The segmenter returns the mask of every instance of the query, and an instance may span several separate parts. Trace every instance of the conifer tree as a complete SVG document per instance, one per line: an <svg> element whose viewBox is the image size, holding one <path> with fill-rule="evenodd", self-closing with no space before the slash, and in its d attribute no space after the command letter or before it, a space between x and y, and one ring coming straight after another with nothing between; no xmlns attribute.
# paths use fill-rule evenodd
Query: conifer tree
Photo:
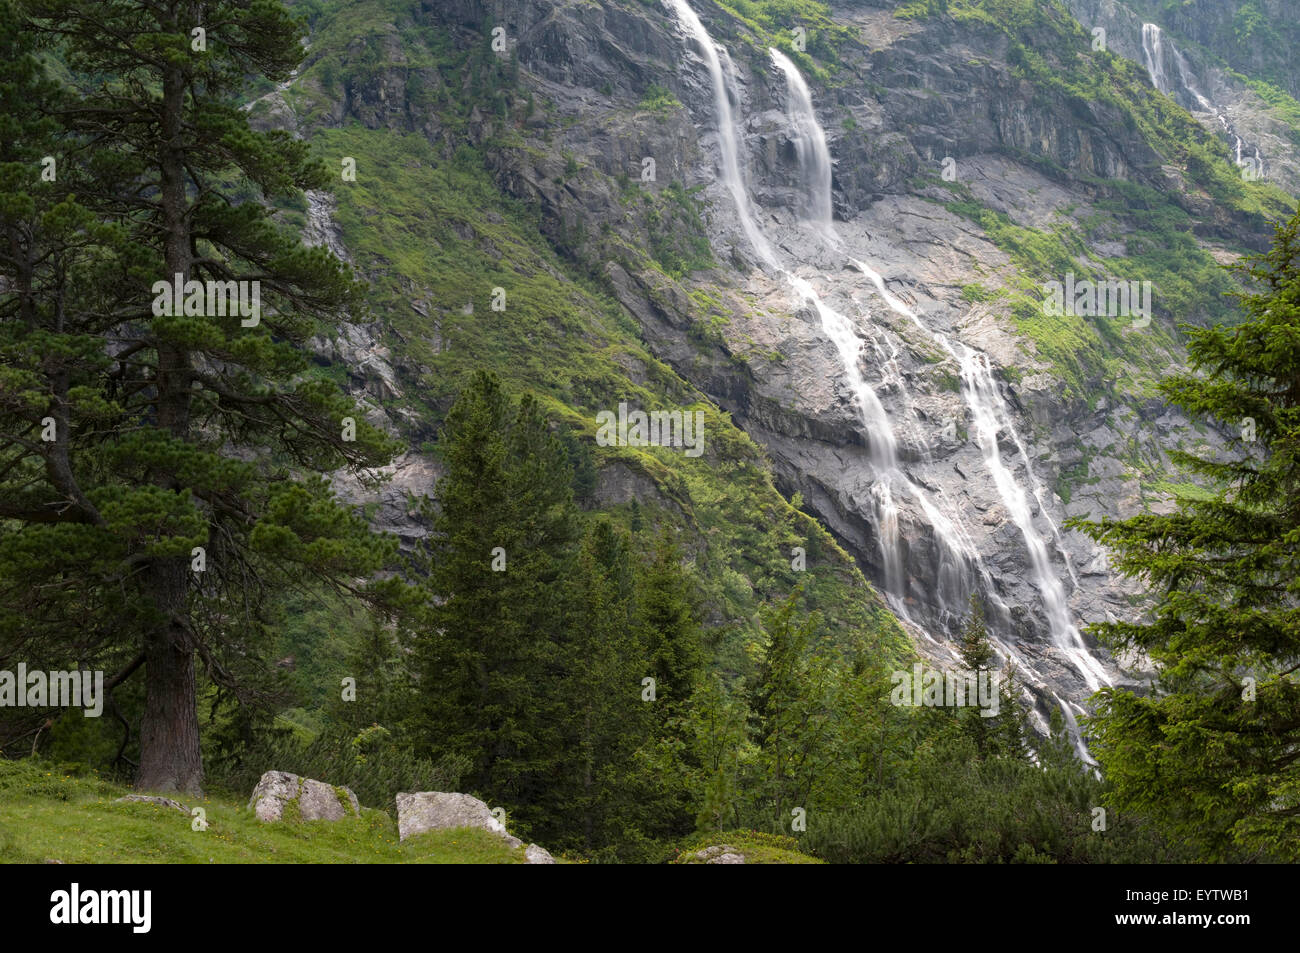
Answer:
<svg viewBox="0 0 1300 953"><path fill-rule="evenodd" d="M693 586L682 568L680 549L662 532L656 539L650 560L639 577L637 603L641 629L650 658L649 676L654 678L656 695L655 708L661 724L667 724L685 711L704 666L704 654Z"/></svg>
<svg viewBox="0 0 1300 953"><path fill-rule="evenodd" d="M776 832L785 832L793 807L807 809L830 756L830 728L826 699L830 673L824 659L810 656L810 641L820 619L814 614L798 619L800 589L796 591L764 613L763 624L768 639L762 661L755 676L751 703L765 782L762 796Z"/></svg>
<svg viewBox="0 0 1300 953"><path fill-rule="evenodd" d="M1238 326L1191 330L1188 351L1191 370L1162 382L1163 394L1192 415L1216 422L1230 441L1230 453L1212 458L1176 451L1175 460L1200 475L1215 489L1210 498L1183 498L1176 513L1073 523L1113 550L1116 569L1147 581L1156 597L1149 621L1107 623L1093 629L1111 645L1145 651L1159 667L1157 691L1145 696L1122 689L1104 689L1092 729L1091 749L1113 787L1113 805L1152 815L1169 830L1221 857L1235 845L1269 856L1300 860L1300 619L1300 216L1278 226L1271 249L1238 265L1250 287L1239 299L1247 318Z"/></svg>
<svg viewBox="0 0 1300 953"><path fill-rule="evenodd" d="M563 739L562 653L569 616L568 574L577 528L566 452L531 396L512 403L494 376L480 370L461 393L447 418L439 450L447 468L437 487L428 584L435 603L417 649L420 660L420 721L416 728L435 755L464 755L474 763L466 783L481 794L519 805L537 804L545 795L545 779L561 755Z"/></svg>
<svg viewBox="0 0 1300 953"><path fill-rule="evenodd" d="M265 632L259 622L266 592L310 577L355 594L392 553L353 512L339 505L320 472L348 466L361 473L388 460L396 449L333 384L310 374L302 343L358 303L360 290L335 257L271 222L266 202L275 197L329 184L324 168L289 134L254 132L237 101L249 76L283 80L302 58L301 28L277 2L78 0L21 0L17 23L62 54L73 88L48 102L57 130L56 187L43 195L38 166L6 167L0 206L8 247L0 260L3 375L0 379L0 516L19 528L0 541L0 632L55 655L73 653L88 667L128 659L112 683L142 669L146 687L137 786L197 793L201 780L196 657L206 677L254 702ZM215 305L230 287L245 291L249 313ZM160 297L160 285L181 286L183 301Z"/></svg>
<svg viewBox="0 0 1300 953"><path fill-rule="evenodd" d="M574 605L571 626L563 648L562 667L566 675L561 691L567 709L564 759L552 787L571 793L554 811L572 816L567 828L580 833L579 847L586 853L620 844L626 850L639 836L646 794L644 780L638 774L635 752L651 737L651 705L642 700L642 681L647 661L635 627L635 564L626 535L604 518L597 518L583 536L572 579Z"/></svg>

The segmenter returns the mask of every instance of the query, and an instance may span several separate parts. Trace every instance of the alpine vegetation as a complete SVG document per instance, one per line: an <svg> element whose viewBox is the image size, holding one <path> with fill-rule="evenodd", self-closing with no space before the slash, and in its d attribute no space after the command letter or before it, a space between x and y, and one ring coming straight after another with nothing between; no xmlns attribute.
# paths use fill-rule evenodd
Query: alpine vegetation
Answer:
<svg viewBox="0 0 1300 953"><path fill-rule="evenodd" d="M1052 316L1137 317L1143 326L1150 323L1153 314L1152 281L1127 281L1112 279L1094 281L1089 279L1077 280L1071 271L1063 281L1050 280L1042 285L1044 314Z"/></svg>
<svg viewBox="0 0 1300 953"><path fill-rule="evenodd" d="M596 416L597 425L596 442L598 446L645 447L650 446L684 448L684 455L693 458L701 456L704 451L704 411L674 410L628 410L628 402L619 402L617 412L602 409Z"/></svg>
<svg viewBox="0 0 1300 953"><path fill-rule="evenodd" d="M331 0L0 0L0 860L24 862L955 863L1068 865L1300 861L1300 593L1296 367L1300 365L1300 92L1294 0L1062 0L528 0L522 3ZM57 915L111 920L133 905L72 888Z"/></svg>

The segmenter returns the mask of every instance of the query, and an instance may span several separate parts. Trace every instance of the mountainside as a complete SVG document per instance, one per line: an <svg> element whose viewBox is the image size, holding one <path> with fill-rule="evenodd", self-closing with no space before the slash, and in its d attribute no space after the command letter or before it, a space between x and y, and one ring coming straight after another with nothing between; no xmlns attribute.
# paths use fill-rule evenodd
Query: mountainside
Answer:
<svg viewBox="0 0 1300 953"><path fill-rule="evenodd" d="M1268 222L1290 206L1291 152L1260 115L1232 108L1232 128L1266 154L1264 178L1242 177L1226 137L1186 112L1186 95L1152 88L1128 7L1103 3L1109 52L1092 48L1090 9L1014 0L946 3L589 3L542 0L509 5L370 0L303 5L311 19L310 50L299 74L250 105L258 125L292 129L332 164L355 157L357 178L284 213L372 280L371 311L316 349L323 373L345 377L382 423L418 446L429 439L468 368L486 365L541 393L577 433L594 434L596 414L619 406L703 408L708 433L702 461L664 450L603 447L589 506L658 505L689 532L714 619L745 631L758 600L793 580L791 546L807 548L833 632L866 613L883 632L890 624L843 554L874 583L921 651L943 659L972 590L989 597L995 639L1036 692L1038 727L1059 703L1072 715L1099 684L1141 680L1141 660L1122 667L1077 632L1080 624L1139 613L1144 593L1111 573L1099 548L1060 527L1066 516L1168 511L1193 485L1170 464L1164 448L1216 446L1218 438L1164 405L1150 385L1181 357L1179 324L1232 320L1231 281L1217 266L1268 244ZM1099 317L1046 314L1044 282L1135 281L1132 313ZM401 459L375 520L413 539L424 531L405 505L405 492L428 492L439 471L433 456L414 452ZM739 637L718 647L723 668L744 669ZM720 55L721 94L691 10ZM1288 83L1278 64L1257 63L1261 74ZM505 310L492 311L493 288L505 289ZM1150 313L1140 311L1140 282L1148 282ZM800 107L799 82L806 80L812 112Z"/></svg>
<svg viewBox="0 0 1300 953"><path fill-rule="evenodd" d="M0 0L0 860L603 863L1266 863L1300 858L1300 130L1293 50L1298 0L843 0ZM75 923L76 882L50 916Z"/></svg>

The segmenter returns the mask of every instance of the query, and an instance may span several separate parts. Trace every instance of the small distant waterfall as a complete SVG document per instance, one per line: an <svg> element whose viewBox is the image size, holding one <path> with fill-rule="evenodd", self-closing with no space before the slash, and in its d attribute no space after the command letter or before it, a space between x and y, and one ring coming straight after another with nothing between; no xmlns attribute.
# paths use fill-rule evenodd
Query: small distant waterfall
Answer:
<svg viewBox="0 0 1300 953"><path fill-rule="evenodd" d="M1200 111L1212 113L1226 126L1226 120L1214 106L1208 98L1201 93L1190 77L1191 71L1184 56L1171 43L1171 46L1181 85L1192 97L1200 107Z"/></svg>
<svg viewBox="0 0 1300 953"><path fill-rule="evenodd" d="M1142 46L1145 65L1147 69L1153 86L1161 92L1169 93L1170 87L1164 67L1162 32L1157 24L1145 23L1142 26Z"/></svg>
<svg viewBox="0 0 1300 953"><path fill-rule="evenodd" d="M303 243L310 247L324 246L341 260L350 263L351 259L342 242L341 230L335 222L333 216L337 206L337 201L334 195L329 192L321 190L306 190L305 195L308 203L307 214L307 224L303 230Z"/></svg>
<svg viewBox="0 0 1300 953"><path fill-rule="evenodd" d="M1188 107L1190 111L1214 115L1225 134L1234 140L1236 162L1239 167L1242 163L1242 142L1225 112L1200 90L1191 67L1183 53L1170 41L1164 38L1159 25L1145 22L1142 27L1142 39L1143 59L1152 83L1157 89ZM1172 84L1164 66L1167 60L1172 60L1178 83ZM1255 159L1258 173L1262 175L1262 163L1257 146Z"/></svg>

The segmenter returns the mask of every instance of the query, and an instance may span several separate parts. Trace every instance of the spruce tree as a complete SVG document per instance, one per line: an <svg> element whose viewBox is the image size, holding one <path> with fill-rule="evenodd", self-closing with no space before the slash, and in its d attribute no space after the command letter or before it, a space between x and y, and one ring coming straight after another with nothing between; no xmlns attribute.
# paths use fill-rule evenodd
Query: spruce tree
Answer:
<svg viewBox="0 0 1300 953"><path fill-rule="evenodd" d="M793 808L807 809L829 761L831 732L825 697L831 674L825 660L811 655L811 640L820 620L815 613L798 619L801 590L796 590L781 603L767 608L762 619L767 639L763 659L754 677L751 704L760 751L758 760L765 776L761 798L774 832L785 832Z"/></svg>
<svg viewBox="0 0 1300 953"><path fill-rule="evenodd" d="M1114 806L1150 814L1176 835L1203 846L1213 856L1225 856L1236 845L1261 855L1300 860L1300 690L1295 673L1300 667L1300 216L1278 226L1271 249L1238 265L1249 285L1239 298L1246 317L1238 326L1191 330L1188 351L1191 370L1162 382L1163 394L1190 414L1217 423L1229 443L1229 453L1211 457L1175 451L1174 459L1202 477L1214 489L1208 498L1181 498L1176 513L1073 523L1114 552L1113 565L1124 574L1145 579L1156 598L1148 620L1097 625L1093 630L1113 646L1145 652L1158 666L1157 690L1145 696L1123 689L1104 689L1092 728L1091 748L1113 789Z"/></svg>
<svg viewBox="0 0 1300 953"><path fill-rule="evenodd" d="M526 807L545 798L545 779L560 756L563 744L562 651L570 609L567 581L577 529L571 486L572 474L564 448L531 396L512 403L494 376L480 370L460 394L443 428L439 451L447 469L436 487L428 585L434 604L417 646L420 667L418 732L435 757L447 754L466 756L474 764L466 783L481 794Z"/></svg>
<svg viewBox="0 0 1300 953"><path fill-rule="evenodd" d="M635 563L627 536L604 518L596 519L584 535L572 575L573 615L561 656L565 677L561 690L567 708L564 758L551 785L564 801L556 806L554 820L578 835L577 846L587 855L601 849L630 849L639 837L647 794L643 778L639 776L635 753L651 736L651 705L642 700L642 678L646 670L646 659L635 628Z"/></svg>
<svg viewBox="0 0 1300 953"><path fill-rule="evenodd" d="M654 692L650 707L651 736L638 752L639 776L648 780L646 831L660 841L688 834L693 827L692 780L699 766L694 759L691 713L706 661L698 612L698 588L693 575L684 567L680 550L662 527L648 556L643 559L637 578L636 595L637 631L647 665L642 680L652 677Z"/></svg>

